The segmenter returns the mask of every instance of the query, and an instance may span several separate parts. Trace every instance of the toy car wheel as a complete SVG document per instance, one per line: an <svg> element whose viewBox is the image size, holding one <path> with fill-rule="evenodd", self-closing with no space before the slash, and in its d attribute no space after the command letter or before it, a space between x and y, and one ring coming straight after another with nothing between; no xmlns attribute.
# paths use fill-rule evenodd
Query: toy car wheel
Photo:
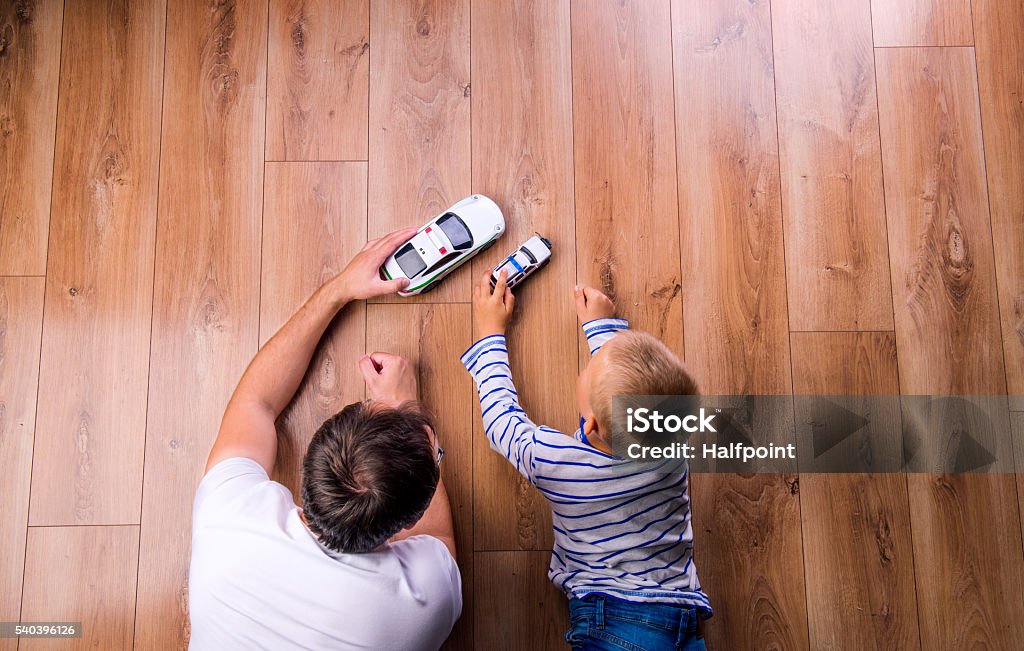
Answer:
<svg viewBox="0 0 1024 651"><path fill-rule="evenodd" d="M439 279L429 284L420 291L419 294L424 294L429 292L436 288L440 284L441 280Z"/></svg>

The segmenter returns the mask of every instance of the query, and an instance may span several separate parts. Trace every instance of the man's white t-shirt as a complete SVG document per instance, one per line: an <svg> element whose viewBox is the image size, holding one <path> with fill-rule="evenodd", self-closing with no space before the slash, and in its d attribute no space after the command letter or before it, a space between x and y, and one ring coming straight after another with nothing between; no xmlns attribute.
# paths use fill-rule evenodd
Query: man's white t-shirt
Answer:
<svg viewBox="0 0 1024 651"><path fill-rule="evenodd" d="M221 461L206 474L198 488L193 508L192 554L189 581L191 649L328 649L435 650L443 643L461 613L461 573L447 548L435 537L420 535L386 545L379 551L361 554L338 554L327 549L306 529L289 489L271 479L257 462L242 457Z"/></svg>

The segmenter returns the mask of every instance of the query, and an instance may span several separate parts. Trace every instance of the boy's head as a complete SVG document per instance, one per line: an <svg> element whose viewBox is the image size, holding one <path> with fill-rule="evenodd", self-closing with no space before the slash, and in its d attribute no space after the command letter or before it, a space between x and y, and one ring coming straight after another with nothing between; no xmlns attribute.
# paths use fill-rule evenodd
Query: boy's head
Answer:
<svg viewBox="0 0 1024 651"><path fill-rule="evenodd" d="M620 333L603 345L579 377L577 385L577 400L580 413L584 420L583 428L588 437L596 437L610 449L612 445L612 400L614 396L637 395L695 395L698 391L697 384L681 359L662 342L650 334L631 330Z"/></svg>
<svg viewBox="0 0 1024 651"><path fill-rule="evenodd" d="M341 412L326 420L314 436L304 457L302 486L303 514L308 526L328 548L339 552L356 553L372 551L402 529L412 525L422 517L434 494L440 475L437 459L436 441L430 421L415 402L392 406L368 401L348 405Z"/></svg>

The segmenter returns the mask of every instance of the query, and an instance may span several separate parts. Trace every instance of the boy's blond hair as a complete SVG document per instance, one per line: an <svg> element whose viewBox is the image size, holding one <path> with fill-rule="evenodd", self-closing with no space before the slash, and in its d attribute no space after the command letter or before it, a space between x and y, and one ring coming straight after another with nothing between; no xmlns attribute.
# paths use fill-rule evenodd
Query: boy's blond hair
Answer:
<svg viewBox="0 0 1024 651"><path fill-rule="evenodd" d="M610 434L612 425L612 399L616 396L645 395L696 395L699 387L684 362L664 343L648 333L630 330L617 335L605 345L607 349L604 371L600 376L592 378L590 402L599 427Z"/></svg>

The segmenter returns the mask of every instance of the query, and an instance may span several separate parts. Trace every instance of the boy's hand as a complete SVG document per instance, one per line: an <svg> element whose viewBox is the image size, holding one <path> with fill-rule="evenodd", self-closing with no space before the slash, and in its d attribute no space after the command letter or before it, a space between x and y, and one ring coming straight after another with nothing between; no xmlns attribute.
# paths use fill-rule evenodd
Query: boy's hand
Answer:
<svg viewBox="0 0 1024 651"><path fill-rule="evenodd" d="M359 360L359 368L366 384L369 398L396 406L404 402L417 400L417 379L415 369L411 363L403 357L387 353L376 352L371 355L365 356Z"/></svg>
<svg viewBox="0 0 1024 651"><path fill-rule="evenodd" d="M613 303L605 294L590 286L577 285L574 290L574 294L577 313L581 324L597 319L610 318L615 317L615 307Z"/></svg>
<svg viewBox="0 0 1024 651"><path fill-rule="evenodd" d="M492 291L490 284L491 271L486 271L475 285L473 292L473 312L479 338L497 334L504 334L505 330L514 310L515 299L510 289L507 288L507 272L503 269L498 276L497 283Z"/></svg>

